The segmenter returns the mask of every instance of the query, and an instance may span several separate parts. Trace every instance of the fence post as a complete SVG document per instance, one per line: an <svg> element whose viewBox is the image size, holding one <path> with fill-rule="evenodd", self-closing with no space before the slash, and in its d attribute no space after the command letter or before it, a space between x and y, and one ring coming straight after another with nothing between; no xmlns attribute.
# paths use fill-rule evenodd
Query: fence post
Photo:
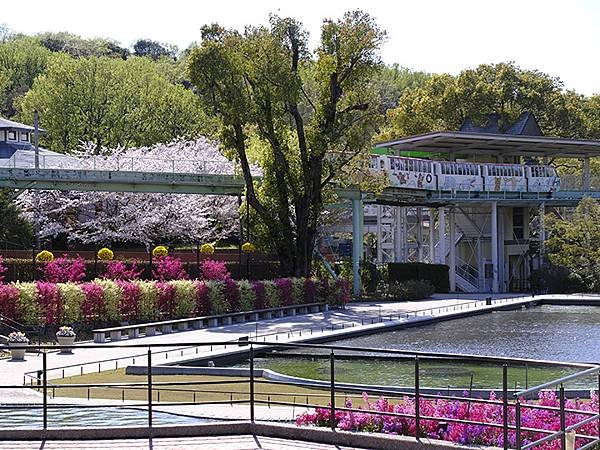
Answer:
<svg viewBox="0 0 600 450"><path fill-rule="evenodd" d="M250 351L250 384L249 388L250 392L250 420L253 424L255 420L255 397L254 374L254 353L253 344L251 344Z"/></svg>
<svg viewBox="0 0 600 450"><path fill-rule="evenodd" d="M561 449L566 450L566 427L565 406L565 402L564 387L562 382L559 389L559 395L560 417L560 428L562 432L561 437Z"/></svg>
<svg viewBox="0 0 600 450"><path fill-rule="evenodd" d="M598 409L599 407L598 413L600 414L600 370L598 373L598 390L597 394L598 402ZM598 420L599 421L598 426L598 437L600 440L600 415Z"/></svg>
<svg viewBox="0 0 600 450"><path fill-rule="evenodd" d="M153 418L152 409L152 364L151 360L152 356L150 347L148 348L147 355L147 391L148 413L148 422L149 432L150 438L152 435Z"/></svg>
<svg viewBox="0 0 600 450"><path fill-rule="evenodd" d="M332 430L335 430L335 374L334 376L335 368L335 361L334 352L332 348L330 356L330 403L331 401L330 410L330 425Z"/></svg>
<svg viewBox="0 0 600 450"><path fill-rule="evenodd" d="M420 432L420 379L419 360L418 356L415 356L414 368L415 384L415 438L419 440Z"/></svg>
<svg viewBox="0 0 600 450"><path fill-rule="evenodd" d="M42 364L43 362L42 372L43 382L42 380L43 398L43 430L47 430L48 421L47 412L48 414L47 405L47 352L43 349L42 358Z"/></svg>
<svg viewBox="0 0 600 450"><path fill-rule="evenodd" d="M508 449L508 371L507 373L508 368L507 364L503 364L502 368L503 372L503 447L505 450Z"/></svg>
<svg viewBox="0 0 600 450"><path fill-rule="evenodd" d="M520 401L518 398L515 404L515 415L516 437L516 450L520 450L522 445L521 442L521 408Z"/></svg>

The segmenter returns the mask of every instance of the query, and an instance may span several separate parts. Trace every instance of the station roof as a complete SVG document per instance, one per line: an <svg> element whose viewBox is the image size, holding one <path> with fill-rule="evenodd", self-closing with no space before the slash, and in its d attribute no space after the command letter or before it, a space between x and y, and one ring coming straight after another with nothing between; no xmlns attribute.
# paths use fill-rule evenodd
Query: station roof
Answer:
<svg viewBox="0 0 600 450"><path fill-rule="evenodd" d="M32 132L36 129L32 126L10 120L0 117L0 130L15 130ZM39 128L39 133L45 133L45 129Z"/></svg>
<svg viewBox="0 0 600 450"><path fill-rule="evenodd" d="M586 140L541 136L533 136L506 134L499 134L463 131L439 131L377 143L374 148L390 148L400 152L415 151L427 153L473 155L552 157L568 157L579 158L589 156L600 156L600 141Z"/></svg>

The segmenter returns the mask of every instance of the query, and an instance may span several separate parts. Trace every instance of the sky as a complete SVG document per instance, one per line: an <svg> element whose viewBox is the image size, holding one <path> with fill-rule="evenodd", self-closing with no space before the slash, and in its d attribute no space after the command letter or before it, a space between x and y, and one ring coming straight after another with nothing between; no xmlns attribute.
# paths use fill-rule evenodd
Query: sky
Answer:
<svg viewBox="0 0 600 450"><path fill-rule="evenodd" d="M600 92L600 0L410 0L300 0L290 1L256 0L252 1L230 0L207 1L165 0L21 0L9 8L0 8L0 22L9 26L12 30L29 34L46 31L67 31L87 37L109 37L128 47L141 37L175 44L182 49L200 38L200 27L204 24L217 22L225 26L243 30L244 26L266 24L270 13L293 17L302 21L310 33L313 46L318 42L320 26L324 18L339 18L347 10L362 9L374 16L381 27L387 31L388 39L382 50L383 61L426 72L457 74L460 70L486 63L513 61L522 68L538 70L560 78L566 87L587 95Z"/></svg>

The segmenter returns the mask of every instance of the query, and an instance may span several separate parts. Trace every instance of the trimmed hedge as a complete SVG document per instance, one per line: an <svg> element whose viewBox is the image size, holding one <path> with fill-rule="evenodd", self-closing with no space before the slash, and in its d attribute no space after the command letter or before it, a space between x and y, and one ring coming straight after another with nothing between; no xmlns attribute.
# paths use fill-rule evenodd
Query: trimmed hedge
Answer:
<svg viewBox="0 0 600 450"><path fill-rule="evenodd" d="M30 282L36 280L40 280L44 278L42 269L43 263L36 263L34 267L31 259L4 258L3 264L7 269L4 275L4 282ZM274 279L279 276L279 264L275 262L261 261L252 261L250 265L250 275L253 280L259 280ZM92 260L85 260L85 281L91 281L104 273L107 261L98 260L97 264L97 275L95 272L95 262ZM240 268L236 262L226 262L227 270L231 273L232 278L237 279L246 277L246 265L244 259ZM187 273L192 278L198 278L200 275L196 262L183 262L183 267ZM142 278L152 279L152 274L149 269L147 261L138 261L138 267L143 270ZM156 269L156 261L154 261L154 266Z"/></svg>
<svg viewBox="0 0 600 450"><path fill-rule="evenodd" d="M449 267L446 265L438 264L416 263L388 263L388 283L403 282L413 280L425 280L431 282L435 288L435 292L444 293L449 292L450 285L449 282Z"/></svg>
<svg viewBox="0 0 600 450"><path fill-rule="evenodd" d="M61 283L37 282L0 284L0 315L31 325L91 324L96 325L127 321L131 323L218 314L317 302L325 302L332 306L341 306L350 300L349 283L343 280L335 281L324 279L283 278L272 281L237 281L230 279L222 281L177 280L165 282L155 281L122 281L102 280L80 283Z"/></svg>

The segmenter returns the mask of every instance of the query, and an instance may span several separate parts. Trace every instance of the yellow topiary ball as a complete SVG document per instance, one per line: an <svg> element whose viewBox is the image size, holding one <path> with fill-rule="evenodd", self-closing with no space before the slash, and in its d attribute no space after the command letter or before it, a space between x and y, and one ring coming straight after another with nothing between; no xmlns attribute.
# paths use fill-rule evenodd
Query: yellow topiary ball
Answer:
<svg viewBox="0 0 600 450"><path fill-rule="evenodd" d="M209 243L206 243L201 246L200 251L203 254L213 254L215 250L214 245Z"/></svg>
<svg viewBox="0 0 600 450"><path fill-rule="evenodd" d="M39 262L50 262L54 260L54 256L52 252L45 250L43 250L36 255L36 261Z"/></svg>
<svg viewBox="0 0 600 450"><path fill-rule="evenodd" d="M102 248L97 252L97 256L99 260L108 261L113 260L114 256L114 252L111 249L107 248Z"/></svg>
<svg viewBox="0 0 600 450"><path fill-rule="evenodd" d="M250 242L245 242L242 246L242 251L246 253L252 253L256 251L256 246Z"/></svg>
<svg viewBox="0 0 600 450"><path fill-rule="evenodd" d="M168 255L168 251L167 247L163 246L157 246L153 249L152 254L155 257L164 257Z"/></svg>

